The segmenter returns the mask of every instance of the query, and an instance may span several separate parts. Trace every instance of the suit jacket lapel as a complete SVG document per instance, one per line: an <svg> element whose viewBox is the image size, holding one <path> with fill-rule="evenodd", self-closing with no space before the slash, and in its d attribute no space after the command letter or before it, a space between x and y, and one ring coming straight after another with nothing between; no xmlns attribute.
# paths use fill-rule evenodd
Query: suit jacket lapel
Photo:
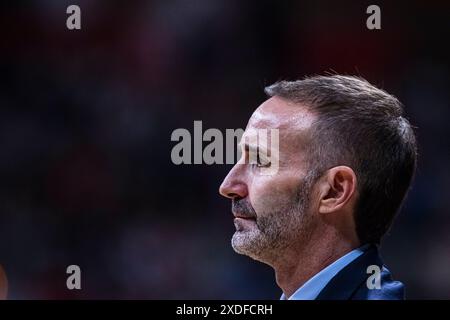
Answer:
<svg viewBox="0 0 450 320"><path fill-rule="evenodd" d="M346 300L350 299L356 290L362 283L366 281L369 275L367 273L367 267L370 265L375 265L382 266L383 264L378 254L377 246L371 245L364 253L335 275L331 280L319 294L316 300Z"/></svg>

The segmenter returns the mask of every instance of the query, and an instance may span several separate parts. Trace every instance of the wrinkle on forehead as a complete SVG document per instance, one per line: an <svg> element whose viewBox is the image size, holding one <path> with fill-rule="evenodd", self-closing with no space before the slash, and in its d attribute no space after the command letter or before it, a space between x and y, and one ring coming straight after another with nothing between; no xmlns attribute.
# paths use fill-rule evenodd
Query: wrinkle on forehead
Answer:
<svg viewBox="0 0 450 320"><path fill-rule="evenodd" d="M277 97L272 97L260 105L254 112L249 121L241 141L252 141L257 135L257 131L261 129L279 129L279 147L280 167L304 161L305 156L302 152L309 143L310 139L310 129L312 124L318 117L304 105L290 102L284 99ZM271 138L269 133L268 138L268 143L271 144Z"/></svg>
<svg viewBox="0 0 450 320"><path fill-rule="evenodd" d="M260 105L255 111L249 120L247 128L264 129L308 129L317 116L304 105L296 103L293 103L279 97L272 97Z"/></svg>

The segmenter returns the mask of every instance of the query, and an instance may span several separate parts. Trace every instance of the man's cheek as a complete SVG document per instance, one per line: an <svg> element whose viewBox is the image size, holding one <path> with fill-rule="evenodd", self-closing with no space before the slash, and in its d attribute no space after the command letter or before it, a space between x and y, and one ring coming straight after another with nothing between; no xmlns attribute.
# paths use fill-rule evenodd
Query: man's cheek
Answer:
<svg viewBox="0 0 450 320"><path fill-rule="evenodd" d="M276 185L272 183L271 183L258 186L251 197L253 207L257 214L262 214L267 211L272 211L271 209L278 206L283 201L284 195Z"/></svg>
<svg viewBox="0 0 450 320"><path fill-rule="evenodd" d="M252 189L250 193L250 200L257 214L267 212L265 211L281 210L284 208L288 208L294 198L297 191L295 180L291 177L287 177L276 179L255 179L252 184Z"/></svg>

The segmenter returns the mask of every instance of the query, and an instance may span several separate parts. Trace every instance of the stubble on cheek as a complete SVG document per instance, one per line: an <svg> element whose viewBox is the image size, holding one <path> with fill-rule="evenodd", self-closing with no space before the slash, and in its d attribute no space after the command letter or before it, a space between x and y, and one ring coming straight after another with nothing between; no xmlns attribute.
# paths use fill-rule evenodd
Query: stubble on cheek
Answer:
<svg viewBox="0 0 450 320"><path fill-rule="evenodd" d="M277 250L286 246L288 242L283 240L283 230L290 222L289 211L293 208L286 206L287 201L284 201L284 205L280 205L274 201L274 195L264 197L266 198L256 206L255 210L257 215L256 220L235 220L236 231L233 236L232 241L233 249L238 253L247 255L255 259L259 260ZM262 208L258 210L257 208Z"/></svg>
<svg viewBox="0 0 450 320"><path fill-rule="evenodd" d="M306 235L307 221L306 213L309 196L309 183L300 183L296 187L288 188L284 187L283 189L275 187L261 191L259 199L253 206L257 215L256 221L247 221L250 223L237 223L237 230L233 236L232 241L232 246L237 253L248 255L254 259L262 261L267 261L272 260L291 244L295 237Z"/></svg>

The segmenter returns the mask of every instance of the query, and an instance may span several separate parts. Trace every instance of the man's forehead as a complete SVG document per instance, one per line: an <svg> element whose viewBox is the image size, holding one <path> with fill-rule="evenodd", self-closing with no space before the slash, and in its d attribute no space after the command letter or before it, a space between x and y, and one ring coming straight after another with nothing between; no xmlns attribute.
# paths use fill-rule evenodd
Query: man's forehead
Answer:
<svg viewBox="0 0 450 320"><path fill-rule="evenodd" d="M252 115L248 122L247 129L283 129L283 131L289 130L308 129L316 117L305 105L294 103L278 97L271 97L259 106Z"/></svg>

